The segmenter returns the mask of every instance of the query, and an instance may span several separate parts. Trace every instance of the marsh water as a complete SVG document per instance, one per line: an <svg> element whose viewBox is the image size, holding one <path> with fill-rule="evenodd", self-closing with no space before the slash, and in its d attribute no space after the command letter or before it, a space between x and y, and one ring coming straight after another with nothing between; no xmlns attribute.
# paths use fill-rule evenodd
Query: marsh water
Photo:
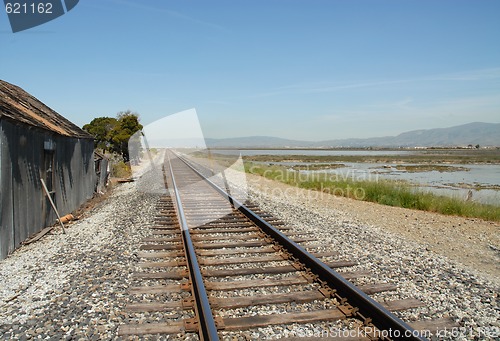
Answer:
<svg viewBox="0 0 500 341"><path fill-rule="evenodd" d="M356 180L375 180L380 179L399 180L403 180L414 184L416 188L425 191L429 191L438 194L460 198L465 200L469 195L469 191L471 191L473 201L500 206L500 165L461 165L457 164L453 165L445 165L460 168L465 168L468 170L448 171L441 172L437 171L409 172L405 170L397 169L395 164L361 163L344 163L345 167L324 171L330 173L337 174L342 177L347 177Z"/></svg>
<svg viewBox="0 0 500 341"><path fill-rule="evenodd" d="M357 180L375 180L379 179L404 180L414 185L417 190L428 191L438 194L459 198L464 200L472 194L471 200L492 205L500 206L500 164L441 164L437 160L431 164L435 166L444 165L450 168L446 171L432 170L413 172L398 168L402 163L342 162L334 162L343 165L332 169L312 170L302 170L302 172L326 172L339 177ZM370 156L417 155L423 152L415 150L291 150L241 150L242 156L267 155L341 156ZM265 163L279 164L291 167L297 165L310 165L310 163L302 162L267 162ZM234 154L235 150L229 151L218 150L217 153L228 154ZM406 166L417 164L405 163ZM315 162L314 166L322 163Z"/></svg>

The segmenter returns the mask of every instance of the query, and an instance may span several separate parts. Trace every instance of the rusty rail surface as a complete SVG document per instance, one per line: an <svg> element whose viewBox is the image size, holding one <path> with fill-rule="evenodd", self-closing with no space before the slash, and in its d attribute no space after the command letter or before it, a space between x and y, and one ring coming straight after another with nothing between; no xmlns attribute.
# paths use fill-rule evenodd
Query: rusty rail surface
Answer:
<svg viewBox="0 0 500 341"><path fill-rule="evenodd" d="M193 294L195 298L195 304L196 314L199 324L199 329L203 340L210 340L214 341L219 340L217 329L204 283L193 244L184 212L182 202L179 191L176 184L175 177L171 163L170 158L167 153L168 164L169 162L170 173L179 222L182 232L182 238L189 270L189 275Z"/></svg>

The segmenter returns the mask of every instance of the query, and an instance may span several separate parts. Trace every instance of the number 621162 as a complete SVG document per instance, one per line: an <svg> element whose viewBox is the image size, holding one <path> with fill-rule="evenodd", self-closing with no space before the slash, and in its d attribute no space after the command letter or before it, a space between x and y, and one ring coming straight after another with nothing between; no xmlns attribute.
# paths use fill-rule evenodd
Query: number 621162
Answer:
<svg viewBox="0 0 500 341"><path fill-rule="evenodd" d="M31 4L12 2L13 3L8 2L5 6L6 14L52 14L52 8L53 6L51 2L45 3L37 3L39 4L31 3Z"/></svg>

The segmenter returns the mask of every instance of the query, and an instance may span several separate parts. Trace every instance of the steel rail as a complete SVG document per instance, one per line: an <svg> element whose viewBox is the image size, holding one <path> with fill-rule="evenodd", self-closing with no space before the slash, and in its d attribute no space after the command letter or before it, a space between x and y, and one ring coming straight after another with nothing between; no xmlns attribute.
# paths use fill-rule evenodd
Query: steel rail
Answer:
<svg viewBox="0 0 500 341"><path fill-rule="evenodd" d="M210 305L200 268L189 231L188 225L186 219L183 208L179 191L176 185L175 178L170 158L167 151L167 157L170 168L170 173L178 211L178 217L182 233L182 238L185 249L187 263L192 284L192 291L195 297L195 302L199 323L199 330L201 339L206 340L215 341L219 340L217 328Z"/></svg>
<svg viewBox="0 0 500 341"><path fill-rule="evenodd" d="M344 296L348 298L348 302L355 307L359 308L359 314L370 319L372 324L392 340L428 340L421 336L419 332L397 317L387 309L363 292L358 288L335 271L322 262L299 245L288 238L281 232L244 205L236 199L232 197L217 185L207 178L190 164L187 160L174 152L176 156L224 197L228 200L232 200L236 208L274 239L289 252L321 279L334 289L340 296Z"/></svg>

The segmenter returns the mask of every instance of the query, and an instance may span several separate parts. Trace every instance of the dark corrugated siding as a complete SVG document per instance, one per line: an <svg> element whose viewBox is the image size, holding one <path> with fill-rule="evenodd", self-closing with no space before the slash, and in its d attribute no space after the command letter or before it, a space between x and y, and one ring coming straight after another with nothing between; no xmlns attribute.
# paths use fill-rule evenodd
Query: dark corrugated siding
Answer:
<svg viewBox="0 0 500 341"><path fill-rule="evenodd" d="M44 150L44 142L48 139L54 141L56 147L54 151L54 180L53 187L56 206L62 215L69 213L77 208L93 195L96 179L93 160L93 140L62 136L51 132L10 121L6 119L0 119L0 137L1 141L0 164L0 182L1 186L0 199L1 210L0 225L0 259L4 258L25 240L47 226L52 225L55 221L56 217L43 192L40 181L40 177L45 177L46 166L45 159L47 154Z"/></svg>

